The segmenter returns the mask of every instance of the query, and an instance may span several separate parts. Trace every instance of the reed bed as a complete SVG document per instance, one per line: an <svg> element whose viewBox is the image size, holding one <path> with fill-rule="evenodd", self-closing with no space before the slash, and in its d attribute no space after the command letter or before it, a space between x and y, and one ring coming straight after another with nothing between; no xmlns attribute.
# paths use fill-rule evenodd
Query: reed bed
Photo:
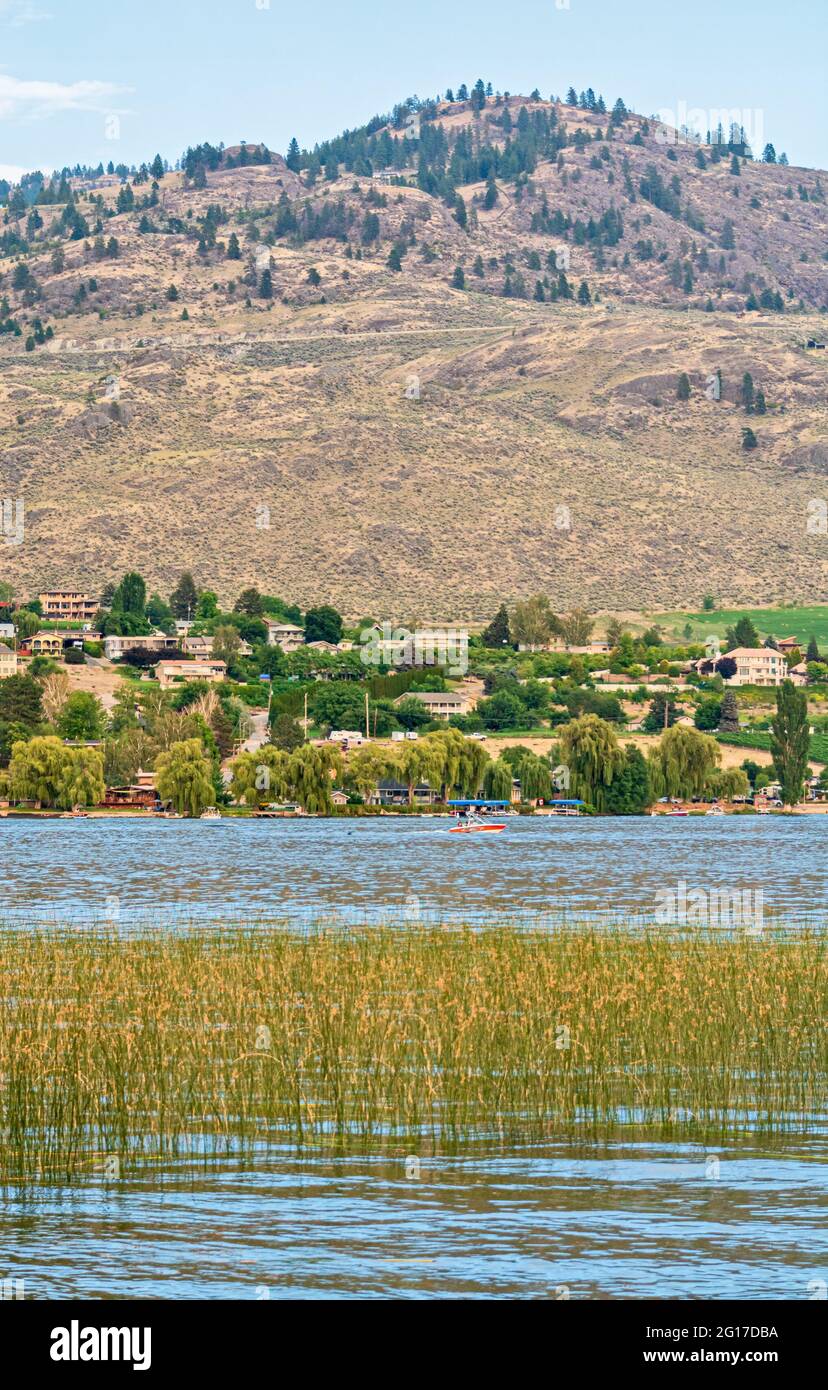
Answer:
<svg viewBox="0 0 828 1390"><path fill-rule="evenodd" d="M5 1181L71 1179L116 1157L121 1168L176 1156L198 1161L275 1144L429 1148L492 1135L503 1141L602 1132L632 1123L670 1130L690 1125L700 1135L809 1130L824 1112L826 1092L826 937L806 930L787 939L717 934L675 937L662 931L489 928L418 926L308 931L211 928L125 935L103 930L0 931L0 1174Z"/></svg>

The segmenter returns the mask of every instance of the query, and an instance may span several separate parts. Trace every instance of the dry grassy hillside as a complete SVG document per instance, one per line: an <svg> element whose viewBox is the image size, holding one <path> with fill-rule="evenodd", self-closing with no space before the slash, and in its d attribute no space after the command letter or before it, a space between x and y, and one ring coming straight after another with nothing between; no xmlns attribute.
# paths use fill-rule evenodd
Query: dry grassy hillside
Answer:
<svg viewBox="0 0 828 1390"><path fill-rule="evenodd" d="M808 502L828 497L828 353L807 351L806 340L826 333L828 217L817 172L748 162L736 178L727 159L700 169L693 148L665 146L634 117L611 137L539 165L521 191L500 183L494 208L484 210L484 183L460 189L471 219L465 231L441 198L347 173L309 189L278 157L266 166L211 171L200 190L177 172L160 179L156 206L102 217L102 237L118 239L118 258L96 256L93 203L79 199L91 236L71 241L56 232L62 207L47 206L26 261L36 289L14 289L15 256L0 262L0 292L21 324L39 317L55 337L26 352L26 334L0 336L0 496L25 500L25 543L0 547L0 575L21 587L99 585L132 565L164 591L185 567L229 599L248 581L303 604L330 598L350 615L485 618L500 601L543 589L558 607L581 601L591 608L696 605L709 589L728 602L823 598L828 577L828 537L808 533ZM300 211L342 201L348 241L275 235L279 199ZM603 247L531 228L545 205L583 223L614 207L624 219L620 241ZM695 227L642 199L638 187L652 165L668 184L676 174ZM563 246L568 248L572 289L586 279L594 302L547 301L557 278L547 259ZM496 140L492 114L447 108L437 119ZM738 398L745 371L766 394L767 414L748 417ZM745 312L746 296L766 289L781 294L786 312ZM568 130L607 128L606 118L562 108ZM199 246L192 230L218 205L214 245ZM503 296L510 263L525 282L526 298ZM363 246L361 230L371 210L380 218L380 239ZM704 382L721 370L723 400L707 400ZM260 298L261 272L269 265L275 297ZM675 396L682 371L694 387L689 402ZM395 241L404 251L400 273L386 264ZM756 430L758 449L741 448L745 425ZM241 259L226 258L232 232L241 242ZM464 268L466 289L451 285L456 265ZM692 289L675 271L691 266ZM547 303L531 298L540 279ZM112 209L118 188L101 194Z"/></svg>

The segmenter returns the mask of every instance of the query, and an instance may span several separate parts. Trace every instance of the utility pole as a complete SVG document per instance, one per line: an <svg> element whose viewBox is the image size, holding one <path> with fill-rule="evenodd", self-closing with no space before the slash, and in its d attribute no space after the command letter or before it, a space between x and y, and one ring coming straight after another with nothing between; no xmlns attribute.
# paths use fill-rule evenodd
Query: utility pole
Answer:
<svg viewBox="0 0 828 1390"><path fill-rule="evenodd" d="M365 727L366 739L370 741L370 729L369 706L369 698L367 690L365 693Z"/></svg>
<svg viewBox="0 0 828 1390"><path fill-rule="evenodd" d="M306 689L304 696L304 735L305 741L307 741L308 735L308 694Z"/></svg>

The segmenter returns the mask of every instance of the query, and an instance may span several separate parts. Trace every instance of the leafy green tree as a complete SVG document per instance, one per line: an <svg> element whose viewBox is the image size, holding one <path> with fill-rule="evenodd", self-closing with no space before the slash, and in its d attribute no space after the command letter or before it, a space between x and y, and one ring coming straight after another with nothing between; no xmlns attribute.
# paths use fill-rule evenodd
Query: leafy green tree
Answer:
<svg viewBox="0 0 828 1390"><path fill-rule="evenodd" d="M415 697L410 696L399 703L396 707L396 717L403 728L412 731L419 729L431 721L431 715L423 702Z"/></svg>
<svg viewBox="0 0 828 1390"><path fill-rule="evenodd" d="M0 681L0 720L12 723L19 723L30 729L34 729L43 720L41 684L29 675L15 674Z"/></svg>
<svg viewBox="0 0 828 1390"><path fill-rule="evenodd" d="M280 713L271 726L270 741L276 748L289 753L306 742L303 729L299 722L288 713Z"/></svg>
<svg viewBox="0 0 828 1390"><path fill-rule="evenodd" d="M694 717L695 728L703 732L712 732L718 729L721 715L722 701L717 698L711 698L703 701L697 708Z"/></svg>
<svg viewBox="0 0 828 1390"><path fill-rule="evenodd" d="M58 717L57 728L62 738L75 741L93 741L101 738L105 729L106 717L101 703L92 693L84 691L74 691L65 701Z"/></svg>
<svg viewBox="0 0 828 1390"><path fill-rule="evenodd" d="M495 692L490 698L479 701L477 711L485 728L496 730L515 729L526 729L532 727L533 718L525 704L515 692L503 689Z"/></svg>
<svg viewBox="0 0 828 1390"><path fill-rule="evenodd" d="M508 629L514 642L530 649L545 646L559 629L558 621L550 606L548 598L544 595L538 594L523 601L518 602L508 620Z"/></svg>
<svg viewBox="0 0 828 1390"><path fill-rule="evenodd" d="M146 601L146 585L141 575L133 571L125 573L113 595L112 606L112 611L144 620Z"/></svg>
<svg viewBox="0 0 828 1390"><path fill-rule="evenodd" d="M807 699L804 690L796 688L791 680L784 680L776 692L776 712L771 723L771 751L775 767L781 783L783 802L787 805L795 805L801 800L808 762L809 746L809 729Z"/></svg>
<svg viewBox="0 0 828 1390"><path fill-rule="evenodd" d="M260 617L264 612L264 605L262 596L258 589L251 586L242 591L234 606L234 612L247 615L251 617Z"/></svg>
<svg viewBox="0 0 828 1390"><path fill-rule="evenodd" d="M341 640L343 628L342 617L336 609L329 605L321 605L307 610L305 617L305 643L322 640L336 645Z"/></svg>
<svg viewBox="0 0 828 1390"><path fill-rule="evenodd" d="M155 627L169 634L175 631L174 615L170 606L159 594L153 593L147 601L146 610L147 620Z"/></svg>
<svg viewBox="0 0 828 1390"><path fill-rule="evenodd" d="M213 658L218 661L224 661L228 669L236 666L240 656L241 640L238 628L229 623L217 626L214 631L212 653Z"/></svg>
<svg viewBox="0 0 828 1390"><path fill-rule="evenodd" d="M616 773L611 784L605 790L605 808L609 814L622 816L641 815L647 810L652 800L650 791L648 765L641 751L631 744L624 749L624 763Z"/></svg>
<svg viewBox="0 0 828 1390"><path fill-rule="evenodd" d="M678 718L679 708L674 699L658 691L651 702L649 711L642 724L643 730L648 733L656 733L673 726Z"/></svg>
<svg viewBox="0 0 828 1390"><path fill-rule="evenodd" d="M202 741L196 737L172 743L168 751L160 755L156 763L156 784L161 801L170 801L179 814L195 817L215 802L212 763L206 755Z"/></svg>

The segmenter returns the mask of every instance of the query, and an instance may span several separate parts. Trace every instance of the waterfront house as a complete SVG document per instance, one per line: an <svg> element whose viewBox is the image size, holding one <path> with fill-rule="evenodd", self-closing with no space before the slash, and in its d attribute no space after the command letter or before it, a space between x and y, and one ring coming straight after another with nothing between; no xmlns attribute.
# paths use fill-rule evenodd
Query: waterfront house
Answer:
<svg viewBox="0 0 828 1390"><path fill-rule="evenodd" d="M368 799L368 804L383 806L403 806L409 804L408 786L393 779L381 779ZM432 805L440 801L440 791L433 788L424 783L416 786L414 790L414 803L422 805Z"/></svg>
<svg viewBox="0 0 828 1390"><path fill-rule="evenodd" d="M348 794L339 789L334 789L331 794L331 798L332 802L335 807L345 807L348 803Z"/></svg>

